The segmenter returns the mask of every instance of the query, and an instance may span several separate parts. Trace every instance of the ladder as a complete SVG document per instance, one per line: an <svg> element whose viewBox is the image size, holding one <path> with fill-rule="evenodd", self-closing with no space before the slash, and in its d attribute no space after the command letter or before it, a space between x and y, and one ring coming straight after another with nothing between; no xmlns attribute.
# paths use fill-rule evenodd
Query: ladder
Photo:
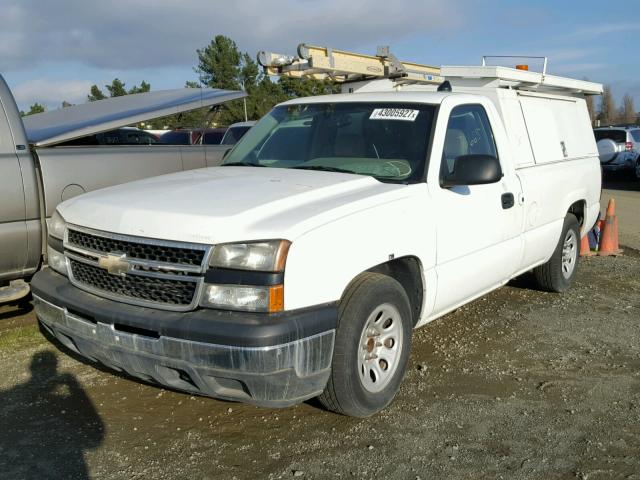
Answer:
<svg viewBox="0 0 640 480"><path fill-rule="evenodd" d="M437 85L443 82L439 67L408 62L401 62L391 53L388 46L378 48L375 56L349 52L330 48L300 44L297 49L298 57L263 51L259 52L257 56L258 63L262 66L265 74L273 76L286 76L294 78L311 78L321 80L327 79L339 83L379 79L389 79L398 84L424 84Z"/></svg>

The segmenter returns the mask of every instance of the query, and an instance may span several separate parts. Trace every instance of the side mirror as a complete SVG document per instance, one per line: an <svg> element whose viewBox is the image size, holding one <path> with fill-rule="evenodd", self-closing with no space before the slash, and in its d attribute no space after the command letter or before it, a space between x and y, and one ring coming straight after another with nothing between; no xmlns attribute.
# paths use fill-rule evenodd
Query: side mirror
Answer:
<svg viewBox="0 0 640 480"><path fill-rule="evenodd" d="M480 154L472 154L468 155L463 155L455 158L452 172L443 176L441 180L441 187L448 188L461 185L475 185L495 183L499 181L503 176L503 174L499 160L495 156Z"/></svg>
<svg viewBox="0 0 640 480"><path fill-rule="evenodd" d="M228 155L232 149L233 148L229 148L225 150L222 156L222 160L224 160Z"/></svg>

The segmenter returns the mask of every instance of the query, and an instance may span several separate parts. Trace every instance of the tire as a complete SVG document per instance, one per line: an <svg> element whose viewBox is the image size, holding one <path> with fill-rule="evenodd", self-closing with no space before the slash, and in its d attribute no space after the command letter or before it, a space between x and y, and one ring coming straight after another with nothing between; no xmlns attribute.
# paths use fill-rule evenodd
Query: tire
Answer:
<svg viewBox="0 0 640 480"><path fill-rule="evenodd" d="M535 268L534 275L539 286L546 291L555 292L561 292L565 291L570 287L577 272L580 255L580 239L579 224L577 219L573 214L569 213L565 218L561 235L557 245L551 257L548 262Z"/></svg>
<svg viewBox="0 0 640 480"><path fill-rule="evenodd" d="M366 272L357 278L346 290L339 308L339 320L335 341L331 374L326 387L318 399L329 410L345 415L356 417L368 417L384 409L394 398L403 379L410 353L413 323L409 299L403 287L393 278L377 273Z"/></svg>

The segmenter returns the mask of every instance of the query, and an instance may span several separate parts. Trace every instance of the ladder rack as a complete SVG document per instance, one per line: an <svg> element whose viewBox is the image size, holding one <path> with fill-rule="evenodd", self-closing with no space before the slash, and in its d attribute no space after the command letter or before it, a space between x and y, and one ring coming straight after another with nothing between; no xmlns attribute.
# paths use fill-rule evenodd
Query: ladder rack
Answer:
<svg viewBox="0 0 640 480"><path fill-rule="evenodd" d="M397 84L423 84L436 85L443 82L439 67L408 62L401 62L390 52L389 47L378 47L377 51L375 56L349 52L330 48L299 44L297 57L263 51L259 52L257 57L258 63L264 68L264 74L286 76L297 78L312 78L321 80L328 79L338 83L386 78L391 80Z"/></svg>

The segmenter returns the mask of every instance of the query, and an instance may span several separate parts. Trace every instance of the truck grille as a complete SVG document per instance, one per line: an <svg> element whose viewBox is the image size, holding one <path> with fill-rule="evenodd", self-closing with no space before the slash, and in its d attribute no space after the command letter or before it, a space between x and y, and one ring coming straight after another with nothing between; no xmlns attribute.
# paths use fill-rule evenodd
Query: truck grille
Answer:
<svg viewBox="0 0 640 480"><path fill-rule="evenodd" d="M118 252L126 253L127 257L150 261L184 265L197 266L201 265L205 254L205 250L169 246L150 243L144 243L116 238L100 236L77 230L68 229L68 242L81 248L97 252L105 253Z"/></svg>
<svg viewBox="0 0 640 480"><path fill-rule="evenodd" d="M196 281L182 281L136 275L118 276L110 274L104 269L71 259L70 264L73 277L77 282L111 294L156 303L175 306L190 306L193 300L197 287Z"/></svg>
<svg viewBox="0 0 640 480"><path fill-rule="evenodd" d="M204 281L204 274L209 247L205 245L163 241L96 231L79 227L69 226L64 246L70 269L70 280L75 285L94 294L126 303L163 309L185 311L196 307L198 300L198 293ZM118 264L116 269L108 263L113 260L124 263L124 267Z"/></svg>

